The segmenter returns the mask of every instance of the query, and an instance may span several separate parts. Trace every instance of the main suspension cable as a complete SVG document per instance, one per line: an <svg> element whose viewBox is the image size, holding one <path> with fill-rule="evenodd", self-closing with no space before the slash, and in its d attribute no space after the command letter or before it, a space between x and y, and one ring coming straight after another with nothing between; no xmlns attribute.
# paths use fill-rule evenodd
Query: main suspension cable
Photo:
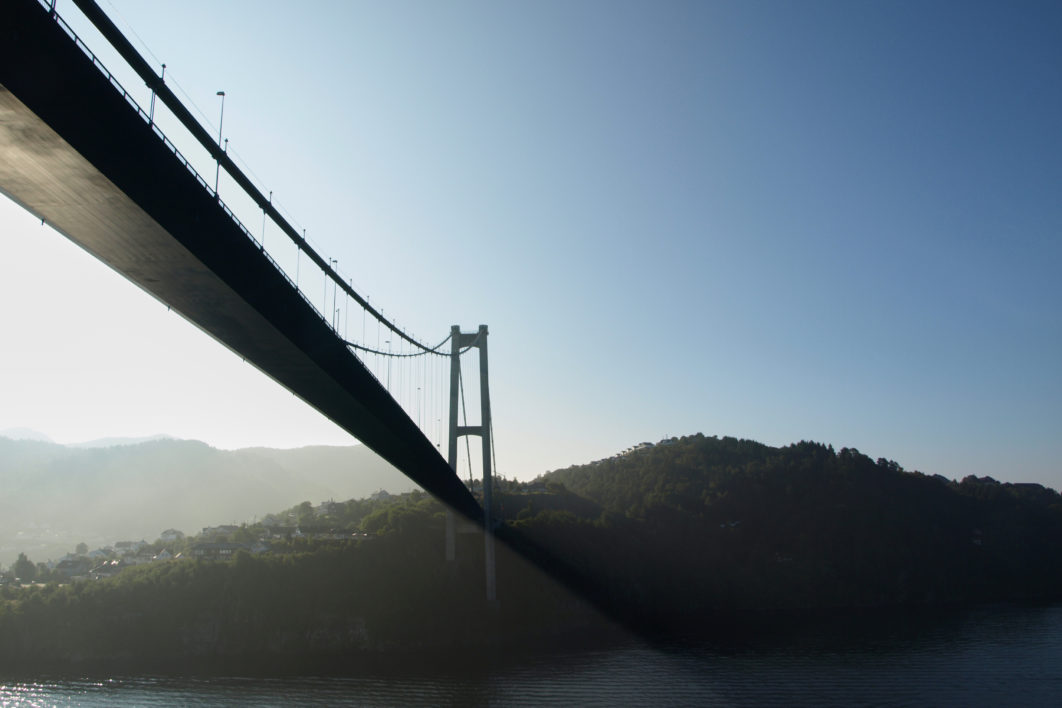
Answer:
<svg viewBox="0 0 1062 708"><path fill-rule="evenodd" d="M450 334L436 346L430 348L420 345L422 350L417 352L405 353L390 351L384 351L378 348L375 349L340 337L345 345L356 350L380 356L395 358L408 358L422 356L428 354L433 354L437 356L450 357L452 353L442 352L442 347L453 338ZM476 338L469 344L458 351L458 357L477 346L481 335L477 334Z"/></svg>
<svg viewBox="0 0 1062 708"><path fill-rule="evenodd" d="M424 347L421 351L409 353L405 353L390 351L384 351L365 346L342 338L340 338L346 346L361 351L381 356L396 358L409 358L433 354L439 356L450 356L450 354L440 351L445 344L450 341L452 335L448 335L444 340L434 347L428 348ZM462 351L467 351L471 346Z"/></svg>
<svg viewBox="0 0 1062 708"><path fill-rule="evenodd" d="M379 322L399 337L419 349L429 352L434 350L412 337L374 308L342 278L329 261L318 254L306 239L305 232L301 235L279 211L272 198L267 198L213 137L168 86L164 77L155 73L154 69L118 28L110 17L92 0L72 0L78 8L162 102L172 111L173 115L228 174L244 192L280 229L296 246L299 256L304 250L310 259L324 274Z"/></svg>

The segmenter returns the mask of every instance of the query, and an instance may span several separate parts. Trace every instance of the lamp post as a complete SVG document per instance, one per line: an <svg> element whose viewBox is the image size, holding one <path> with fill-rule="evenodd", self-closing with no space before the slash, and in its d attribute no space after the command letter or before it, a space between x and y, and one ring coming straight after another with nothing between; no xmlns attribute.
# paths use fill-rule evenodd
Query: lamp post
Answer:
<svg viewBox="0 0 1062 708"><path fill-rule="evenodd" d="M222 132L225 97L225 91L221 90L216 93L216 95L221 97L221 102L219 122L219 132L218 145L221 146L222 142ZM217 197L219 175L220 171L220 157L216 164L215 195Z"/></svg>

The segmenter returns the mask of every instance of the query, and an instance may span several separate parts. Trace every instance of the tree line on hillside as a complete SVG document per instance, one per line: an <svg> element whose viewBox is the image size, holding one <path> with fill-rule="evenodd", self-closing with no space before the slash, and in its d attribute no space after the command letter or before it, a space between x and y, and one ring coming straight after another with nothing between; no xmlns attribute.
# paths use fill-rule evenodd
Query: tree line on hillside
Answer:
<svg viewBox="0 0 1062 708"><path fill-rule="evenodd" d="M131 564L138 564L157 557L176 558L195 557L195 548L203 543L223 544L282 553L321 547L328 541L350 540L357 535L385 533L400 525L399 519L410 514L410 510L439 506L420 489L398 495L378 493L367 499L354 499L344 502L325 501L315 507L310 501L304 501L284 511L266 514L259 522L203 528L201 533L186 536L172 529L154 541L131 544L133 549L123 549L121 543L91 550L85 543L79 543L65 558L81 560L82 574L94 565L115 560L129 560ZM21 552L5 573L0 570L0 586L13 582L28 583L65 582L71 576L55 562L35 562Z"/></svg>
<svg viewBox="0 0 1062 708"><path fill-rule="evenodd" d="M1062 598L1062 497L1055 491L1036 484L1002 484L990 478L968 477L958 482L905 470L886 458L875 461L853 449L840 449L808 441L776 449L752 441L696 435L600 462L551 472L544 479L600 506L597 516L548 511L513 524L518 539L560 553L577 578L611 603L656 621L686 622L693 616L720 617L733 610L824 608Z"/></svg>
<svg viewBox="0 0 1062 708"><path fill-rule="evenodd" d="M0 662L134 657L164 661L339 656L391 647L424 647L523 639L575 630L588 634L605 630L610 620L644 629L711 632L745 618L795 612L988 601L1062 599L1062 499L1053 489L971 477L958 482L904 470L894 462L807 441L777 449L747 440L696 435L596 463L551 472L531 485L513 485L498 494L498 608L484 613L482 536L459 533L457 562L449 566L443 556L445 509L424 493L313 506L306 501L267 520L361 531L360 535L326 541L303 535L275 539L271 554L236 553L231 562L185 561L130 568L108 581L0 589ZM231 533L253 533L256 528L245 525Z"/></svg>
<svg viewBox="0 0 1062 708"><path fill-rule="evenodd" d="M89 665L130 670L177 670L227 667L243 671L320 669L327 665L346 666L371 652L390 649L476 648L485 641L502 643L570 631L601 620L562 587L503 549L499 554L499 589L506 601L494 610L484 606L483 546L481 536L459 536L457 563L448 565L443 550L445 511L436 501L421 494L393 498L376 536L341 542L294 538L279 543L271 553L256 555L239 550L230 562L185 560L131 567L110 579L0 589L0 664L6 668L59 669Z"/></svg>

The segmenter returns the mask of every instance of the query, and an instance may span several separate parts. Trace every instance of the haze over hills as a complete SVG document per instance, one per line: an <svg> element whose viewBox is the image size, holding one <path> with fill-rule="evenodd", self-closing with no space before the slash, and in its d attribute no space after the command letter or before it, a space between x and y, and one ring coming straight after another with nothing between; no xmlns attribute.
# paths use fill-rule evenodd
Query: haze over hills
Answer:
<svg viewBox="0 0 1062 708"><path fill-rule="evenodd" d="M316 446L286 450L253 448L232 451L218 450L200 442L162 438L142 442L113 439L111 445L93 444L66 446L40 440L0 438L0 487L6 491L0 499L0 564L10 564L20 551L39 561L60 556L82 541L92 546L128 539L155 540L167 527L193 534L205 526L252 521L257 515L290 507L303 501L342 500L365 497L382 488L394 493L414 489L414 484L365 446L333 447Z"/></svg>
<svg viewBox="0 0 1062 708"><path fill-rule="evenodd" d="M32 440L42 442L55 442L47 435L33 429L22 427L10 428L0 431L0 438L7 438L13 440Z"/></svg>
<svg viewBox="0 0 1062 708"><path fill-rule="evenodd" d="M178 439L164 433L150 436L140 437L108 437L73 443L56 443L73 448L83 448L112 447L126 445L131 445L158 440L169 440ZM12 440L27 440L52 443L57 442L48 435L34 429L23 427L0 429L0 438L6 438Z"/></svg>

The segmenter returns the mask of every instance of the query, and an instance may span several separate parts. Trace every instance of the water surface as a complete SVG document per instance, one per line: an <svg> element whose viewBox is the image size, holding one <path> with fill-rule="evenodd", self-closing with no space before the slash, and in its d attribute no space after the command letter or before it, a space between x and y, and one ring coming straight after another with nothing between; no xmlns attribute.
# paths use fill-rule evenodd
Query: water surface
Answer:
<svg viewBox="0 0 1062 708"><path fill-rule="evenodd" d="M753 637L733 637L709 642L672 640L651 644L638 640L613 641L608 646L541 649L483 655L391 655L375 658L338 676L203 676L25 677L0 675L0 707L195 706L533 706L551 704L590 706L835 706L878 705L943 706L1058 705L1062 690L1062 607L993 606L963 612L812 620Z"/></svg>

